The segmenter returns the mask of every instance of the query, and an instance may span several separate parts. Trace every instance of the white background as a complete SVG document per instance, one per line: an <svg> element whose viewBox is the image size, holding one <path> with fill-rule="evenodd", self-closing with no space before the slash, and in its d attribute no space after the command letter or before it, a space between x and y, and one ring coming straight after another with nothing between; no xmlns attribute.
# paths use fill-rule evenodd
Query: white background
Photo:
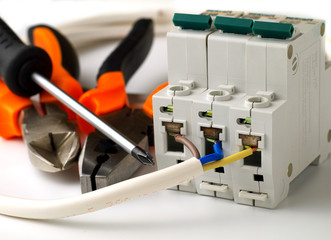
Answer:
<svg viewBox="0 0 331 240"><path fill-rule="evenodd" d="M66 219L43 221L29 220L0 216L0 239L255 239L330 239L331 213L331 161L329 160L317 167L311 166L291 184L289 196L276 209L272 210L239 205L232 201L173 191L165 191L96 212ZM179 12L200 12L206 9L239 10L282 14L300 17L326 18L327 36L331 36L328 24L331 20L331 1L310 1L306 3L302 1L207 1L136 1L68 1L62 0L26 1L0 0L0 14L14 30L23 35L27 26L38 23L48 23L54 25L79 18L106 12L124 12L139 10L166 8ZM38 199L52 199L80 194L80 187L77 169L57 174L46 174L32 167L27 156L26 148L20 138L8 141L0 139L0 193L20 197ZM167 79L166 42L164 37L158 37L146 62L134 77L128 88L129 92L147 93ZM93 86L97 70L104 58L115 45L109 44L92 49L80 51L82 80L86 86Z"/></svg>

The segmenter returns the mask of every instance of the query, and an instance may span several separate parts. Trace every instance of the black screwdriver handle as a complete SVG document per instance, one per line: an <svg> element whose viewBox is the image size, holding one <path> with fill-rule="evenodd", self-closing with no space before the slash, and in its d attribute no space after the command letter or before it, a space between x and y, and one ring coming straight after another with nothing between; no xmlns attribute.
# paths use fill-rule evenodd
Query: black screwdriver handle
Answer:
<svg viewBox="0 0 331 240"><path fill-rule="evenodd" d="M68 39L60 32L56 29L48 25L43 24L40 24L32 26L28 29L28 37L31 44L34 45L36 40L39 40L34 38L39 36L34 36L34 32L41 29L47 29L51 31L55 37L59 46L61 50L61 59L63 68L65 68L72 77L78 80L79 76L79 61L78 56L74 48ZM48 49L43 48L50 54L48 55L52 56ZM50 45L51 48L54 45Z"/></svg>
<svg viewBox="0 0 331 240"><path fill-rule="evenodd" d="M154 35L153 30L153 21L150 19L138 19L135 23L132 29L128 35L123 39L119 45L106 59L103 63L99 70L98 74L97 79L103 74L108 72L119 71L123 72L125 84L127 83L131 77L136 71L144 61L151 47L153 40Z"/></svg>
<svg viewBox="0 0 331 240"><path fill-rule="evenodd" d="M11 91L16 94L23 97L29 97L41 91L40 87L32 81L32 73L38 73L48 79L51 75L52 71L52 65L51 60L46 52L39 48L32 46L26 46L6 23L0 18L0 75L4 79L6 84Z"/></svg>

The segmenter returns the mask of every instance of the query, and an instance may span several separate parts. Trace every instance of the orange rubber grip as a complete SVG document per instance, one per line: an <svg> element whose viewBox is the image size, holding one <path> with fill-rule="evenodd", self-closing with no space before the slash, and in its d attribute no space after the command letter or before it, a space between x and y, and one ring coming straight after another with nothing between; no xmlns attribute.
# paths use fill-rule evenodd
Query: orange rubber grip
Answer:
<svg viewBox="0 0 331 240"><path fill-rule="evenodd" d="M0 136L6 139L22 136L21 128L19 124L19 117L20 111L24 108L32 105L31 99L27 98L20 97L11 92L4 82L0 79Z"/></svg>
<svg viewBox="0 0 331 240"><path fill-rule="evenodd" d="M148 97L143 105L143 110L147 116L150 116L148 117L153 118L153 109L152 98L154 94L155 94L167 86L168 86L168 82L167 82L165 83L164 83L156 88Z"/></svg>
<svg viewBox="0 0 331 240"><path fill-rule="evenodd" d="M90 90L86 92L80 97L79 102L82 104L95 114L99 116L122 108L127 105L128 105L128 101L125 89L125 85L123 73L119 71L114 72L108 72L101 75L98 80L97 84L97 88ZM78 116L77 117L77 121L80 128L83 132L87 134L94 131L94 127Z"/></svg>
<svg viewBox="0 0 331 240"><path fill-rule="evenodd" d="M53 66L53 71L50 80L61 89L75 99L78 100L83 93L83 91L80 85L76 79L74 79L62 65L62 54L60 45L56 37L53 32L49 29L45 27L37 27L33 32L33 37L34 45L43 49L47 52L51 59ZM58 100L48 93L43 90L40 95L40 102L54 102ZM60 102L61 107L66 111L70 120L75 119L75 113L61 103Z"/></svg>

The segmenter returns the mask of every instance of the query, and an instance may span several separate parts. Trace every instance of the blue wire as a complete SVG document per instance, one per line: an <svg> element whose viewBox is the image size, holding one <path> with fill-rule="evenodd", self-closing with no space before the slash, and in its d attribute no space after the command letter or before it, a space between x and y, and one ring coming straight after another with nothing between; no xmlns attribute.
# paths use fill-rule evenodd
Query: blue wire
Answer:
<svg viewBox="0 0 331 240"><path fill-rule="evenodd" d="M220 160L221 159L224 157L222 149L221 142L219 141L215 141L215 144L213 146L214 152L221 155L221 156Z"/></svg>
<svg viewBox="0 0 331 240"><path fill-rule="evenodd" d="M202 165L203 165L210 162L216 161L218 160L220 155L216 153L214 153L212 154L206 155L202 157L199 159Z"/></svg>
<svg viewBox="0 0 331 240"><path fill-rule="evenodd" d="M220 141L216 141L214 145L213 144L214 153L207 155L204 156L199 159L202 165L203 165L210 162L217 161L224 158L223 152L221 147L221 143Z"/></svg>

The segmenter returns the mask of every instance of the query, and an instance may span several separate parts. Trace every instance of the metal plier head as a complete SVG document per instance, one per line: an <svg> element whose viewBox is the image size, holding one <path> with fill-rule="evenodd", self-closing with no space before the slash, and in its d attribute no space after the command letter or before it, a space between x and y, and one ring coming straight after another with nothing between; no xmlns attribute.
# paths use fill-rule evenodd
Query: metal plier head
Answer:
<svg viewBox="0 0 331 240"><path fill-rule="evenodd" d="M106 58L99 71L97 88L89 91L83 94L79 101L93 112L102 118L113 127L136 143L148 150L148 141L147 134L148 126L152 124L152 120L144 114L142 110L130 108L125 90L126 84L145 59L151 47L153 39L153 22L149 19L141 19L136 22L131 31L128 35L110 55ZM92 191L130 178L135 171L143 164L149 164L145 162L140 162L125 152L117 145L99 132L92 132L93 128L83 120L78 117L78 124L84 132L89 133L82 151L79 161L79 166L82 192Z"/></svg>
<svg viewBox="0 0 331 240"><path fill-rule="evenodd" d="M56 99L44 91L40 95L41 106L38 112L30 99L20 97L10 92L6 85L0 82L0 114L4 120L0 125L0 135L5 138L9 138L18 136L22 136L26 143L30 159L33 164L41 170L49 172L55 172L64 170L72 167L78 158L80 146L79 136L76 132L74 125L68 121L68 116L71 120L75 119L75 114L65 107L57 102ZM53 70L50 80L56 85L74 98L78 99L83 93L81 86L76 79L79 71L78 58L73 48L67 39L56 30L46 25L38 25L29 28L29 38L32 44L45 50L51 58Z"/></svg>

